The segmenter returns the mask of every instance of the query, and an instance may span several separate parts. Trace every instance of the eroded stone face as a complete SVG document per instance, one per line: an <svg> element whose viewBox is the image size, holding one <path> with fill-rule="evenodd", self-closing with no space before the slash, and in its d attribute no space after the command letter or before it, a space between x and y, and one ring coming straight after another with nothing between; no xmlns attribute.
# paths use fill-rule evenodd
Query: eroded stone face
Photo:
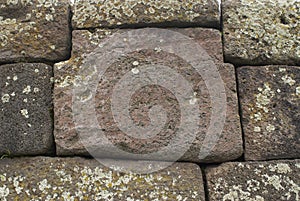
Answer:
<svg viewBox="0 0 300 201"><path fill-rule="evenodd" d="M0 0L0 24L1 28L0 33L0 63L3 63L19 61L42 61L40 60L55 61L63 60L68 57L70 48L70 38L71 34L69 28L69 4L67 0L62 1L58 0Z"/></svg>
<svg viewBox="0 0 300 201"><path fill-rule="evenodd" d="M38 200L102 200L184 200L205 201L204 194L201 171L197 165L186 163L176 163L164 170L155 173L147 174L121 173L123 172L113 171L102 165L95 160L79 158L58 158L37 157L33 158L4 159L0 161L0 200L9 200L17 198L23 200L31 199ZM132 165L139 165L144 168L142 162L132 161L124 161L124 163L132 163Z"/></svg>
<svg viewBox="0 0 300 201"><path fill-rule="evenodd" d="M282 0L260 0L256 1L250 0L225 0L223 3L223 18L224 40L224 52L226 61L240 65L248 65L285 64L296 65L300 63L300 29L299 16L300 2L296 0L280 1Z"/></svg>
<svg viewBox="0 0 300 201"><path fill-rule="evenodd" d="M50 80L52 75L52 67L44 64L36 64L20 63L18 64L10 64L0 66L1 71L0 80L0 147L0 155L27 155L50 154L54 152L52 113L53 113L52 98L52 84Z"/></svg>
<svg viewBox="0 0 300 201"><path fill-rule="evenodd" d="M298 201L300 198L300 160L287 160L285 161L253 162L239 163L226 163L216 167L206 169L206 176L208 184L209 198L211 201L228 200L255 201L266 201L277 200Z"/></svg>
<svg viewBox="0 0 300 201"><path fill-rule="evenodd" d="M202 143L205 137L211 114L211 104L208 90L201 76L183 59L173 54L163 51L159 46L152 49L146 47L141 51L134 51L121 57L106 69L105 75L105 79L100 80L98 86L96 96L96 106L97 120L102 129L105 133L107 138L118 148L131 153L142 154L154 152L158 151L161 147L168 145L173 137L176 133L176 129L180 122L180 109L175 96L170 91L158 86L150 86L144 87L136 91L133 95L130 102L130 114L132 119L136 125L143 126L148 125L150 120L148 115L150 108L156 105L162 105L168 113L166 125L157 136L146 140L134 138L125 134L121 131L112 115L111 108L111 98L114 87L127 72L137 75L141 72L143 65L161 65L168 66L180 73L187 80L192 83L196 93L190 100L187 100L187 104L195 104L194 101L200 102L199 113L201 117L196 134L196 138L192 143L191 147L180 159L185 161L208 162L223 161L238 158L242 153L242 139L238 112L234 70L232 65L222 63L222 54L221 39L219 31L210 29L195 28L197 29L172 29L194 39L196 43L200 44L209 56L209 60L215 62L224 83L227 97L227 115L224 128L219 140L209 155L204 159L199 159L198 157ZM110 37L115 33L122 33L127 30L106 30L98 29L92 33L86 30L81 30L73 31L73 41L72 56L70 60L55 64L54 70L55 78L54 97L55 119L55 128L54 132L58 155L90 155L80 141L80 136L76 130L72 110L72 102L74 82L83 78L79 73L87 57L97 54L96 50L103 41ZM94 138L91 142L90 148L95 147L101 147L104 151L101 152L99 157L120 157L118 154L113 152L105 141L100 139ZM154 160L160 160L163 158L159 157ZM135 39L129 38L125 40L133 40ZM187 137L192 134L186 133ZM187 145L182 142L182 146ZM164 155L164 159L169 157Z"/></svg>
<svg viewBox="0 0 300 201"><path fill-rule="evenodd" d="M242 109L242 121L245 138L245 158L248 160L262 160L269 159L292 158L299 158L300 154L300 126L299 128L300 115L299 111L300 107L300 67L290 66L255 66L247 67L237 68L239 87L240 101Z"/></svg>
<svg viewBox="0 0 300 201"><path fill-rule="evenodd" d="M72 24L74 28L89 28L110 27L132 25L138 26L150 24L155 24L168 25L172 24L178 25L195 24L208 27L218 27L219 23L219 6L217 0L204 0L198 1L194 0L188 1L167 1L145 0L135 1L129 0L121 1L115 0L111 1L99 0L76 0L72 8L74 14L72 18Z"/></svg>

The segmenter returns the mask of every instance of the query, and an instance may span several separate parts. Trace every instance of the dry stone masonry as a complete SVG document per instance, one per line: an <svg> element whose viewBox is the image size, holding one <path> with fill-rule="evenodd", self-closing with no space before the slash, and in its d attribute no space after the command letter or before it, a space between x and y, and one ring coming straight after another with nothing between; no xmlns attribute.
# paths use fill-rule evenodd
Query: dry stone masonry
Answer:
<svg viewBox="0 0 300 201"><path fill-rule="evenodd" d="M300 0L223 0L220 5L218 0L167 1L139 0L0 0L0 201L16 200L41 201L47 200L76 201L84 200L157 201L300 201L300 27ZM182 99L163 84L170 81L178 88L185 84L181 78L190 83L193 93ZM143 128L153 124L163 125L153 127L154 136L148 137L146 130L141 130L134 136L125 131L134 127ZM122 105L125 101L128 106L128 116L133 123L120 123L116 114L127 114L114 104ZM131 94L127 88L141 78L147 81L147 85L140 87ZM185 108L194 108L188 113L197 117L197 126L193 126L192 119L184 121ZM184 150L174 163L170 164L178 150ZM102 73L102 77L90 86L89 81ZM167 154L151 155L166 147ZM215 107L218 100L223 100L217 111ZM204 156L199 155L203 149L210 151ZM174 150L167 145L178 142ZM184 131L180 138L176 138L179 131ZM122 93L114 99L116 90ZM179 77L172 77L173 72L179 73ZM154 117L163 118L158 123ZM222 115L225 110L226 115L222 122ZM180 127L182 122L189 128ZM99 135L82 135L83 130L88 134ZM195 63L203 72L199 73ZM219 75L212 73L215 68ZM187 88L183 93L190 94ZM218 77L222 84L218 85Z"/></svg>

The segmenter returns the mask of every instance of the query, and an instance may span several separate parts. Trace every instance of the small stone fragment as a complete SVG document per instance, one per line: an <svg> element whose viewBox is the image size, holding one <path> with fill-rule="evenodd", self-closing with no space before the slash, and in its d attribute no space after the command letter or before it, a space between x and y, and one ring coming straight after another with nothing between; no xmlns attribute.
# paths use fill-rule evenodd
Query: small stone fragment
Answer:
<svg viewBox="0 0 300 201"><path fill-rule="evenodd" d="M297 88L300 84L300 67L292 66L246 66L237 68L239 87L240 101L242 109L242 123L245 136L245 156L246 160L262 160L292 158L300 158L300 124L300 97L297 93Z"/></svg>

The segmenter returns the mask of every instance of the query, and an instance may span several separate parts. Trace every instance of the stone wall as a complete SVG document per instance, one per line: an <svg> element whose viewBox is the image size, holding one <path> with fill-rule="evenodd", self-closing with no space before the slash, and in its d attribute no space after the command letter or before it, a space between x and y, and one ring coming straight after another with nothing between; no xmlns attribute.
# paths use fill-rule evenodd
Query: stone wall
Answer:
<svg viewBox="0 0 300 201"><path fill-rule="evenodd" d="M300 200L300 0L223 0L220 6L217 0L166 1L144 0L74 0L0 0L0 200L164 200L249 201Z"/></svg>

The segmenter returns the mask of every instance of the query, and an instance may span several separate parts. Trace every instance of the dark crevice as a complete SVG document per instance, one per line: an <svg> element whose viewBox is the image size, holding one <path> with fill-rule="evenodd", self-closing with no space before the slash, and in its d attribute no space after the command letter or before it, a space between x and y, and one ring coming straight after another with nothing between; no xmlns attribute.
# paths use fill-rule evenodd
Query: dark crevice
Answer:
<svg viewBox="0 0 300 201"><path fill-rule="evenodd" d="M202 174L203 182L202 182L203 184L205 199L207 201L211 200L209 198L208 182L207 181L205 170L206 167L204 166L200 166Z"/></svg>

